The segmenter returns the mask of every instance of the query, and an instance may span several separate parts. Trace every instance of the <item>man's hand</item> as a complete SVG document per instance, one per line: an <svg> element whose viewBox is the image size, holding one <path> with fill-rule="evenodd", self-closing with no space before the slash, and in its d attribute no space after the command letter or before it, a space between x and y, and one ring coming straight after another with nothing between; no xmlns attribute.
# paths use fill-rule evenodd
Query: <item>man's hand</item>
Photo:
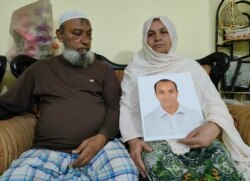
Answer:
<svg viewBox="0 0 250 181"><path fill-rule="evenodd" d="M215 139L220 133L221 129L220 128L217 124L209 122L195 129L184 138L179 140L179 142L184 144L190 147L191 148L201 148L210 146Z"/></svg>
<svg viewBox="0 0 250 181"><path fill-rule="evenodd" d="M77 167L84 166L96 155L99 150L103 148L108 141L108 138L101 134L97 134L97 135L91 137L85 140L74 150L71 152L74 153L79 154L79 156L76 160L72 162L71 166L73 167Z"/></svg>
<svg viewBox="0 0 250 181"><path fill-rule="evenodd" d="M148 152L152 151L152 147L151 149L149 145L148 145L142 140L138 138L134 138L136 139L129 140L128 142L130 150L130 154L132 158L139 170L142 176L144 177L146 176L145 172L146 172L145 166L142 160L141 155L142 151L146 151Z"/></svg>

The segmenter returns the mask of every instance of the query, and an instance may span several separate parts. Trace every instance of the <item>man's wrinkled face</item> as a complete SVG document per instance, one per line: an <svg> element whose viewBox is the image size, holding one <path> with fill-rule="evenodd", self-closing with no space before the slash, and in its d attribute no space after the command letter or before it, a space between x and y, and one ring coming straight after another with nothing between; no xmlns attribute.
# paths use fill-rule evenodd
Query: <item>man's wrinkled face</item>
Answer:
<svg viewBox="0 0 250 181"><path fill-rule="evenodd" d="M69 20L63 23L63 25L57 32L57 37L58 37L60 41L62 41L66 49L74 50L82 54L87 52L90 50L92 38L92 30L91 25L89 21L85 19L71 19L73 20Z"/></svg>

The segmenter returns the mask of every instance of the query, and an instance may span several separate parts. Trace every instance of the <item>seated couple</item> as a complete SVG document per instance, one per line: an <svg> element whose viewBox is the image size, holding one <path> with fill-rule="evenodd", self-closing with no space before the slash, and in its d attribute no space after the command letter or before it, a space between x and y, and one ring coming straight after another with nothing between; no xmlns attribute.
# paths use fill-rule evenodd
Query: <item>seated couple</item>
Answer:
<svg viewBox="0 0 250 181"><path fill-rule="evenodd" d="M9 90L0 97L0 119L3 120L30 110L34 104L38 105L40 112L37 122L34 143L31 149L23 153L17 160L13 161L9 168L1 175L0 180L127 180L138 180L140 174L150 180L171 180L219 178L221 180L243 180L243 174L249 172L249 162L250 148L244 144L233 125L233 121L225 105L208 77L199 64L192 60L175 54L177 36L175 27L167 17L163 16L150 17L145 23L143 30L143 47L135 56L126 69L124 78L122 82L122 99L119 83L114 72L108 65L96 60L90 49L92 37L92 29L89 18L83 13L76 11L68 11L61 16L59 20L60 27L56 31L57 38L63 43L65 48L62 55L34 63L20 76ZM179 155L173 152L167 141L143 142L136 78L141 75L168 73L191 72L206 121L211 121L215 123L206 123L190 132L188 136L178 141L191 148L189 152ZM129 144L130 154L116 136L119 131L119 120L123 141ZM224 144L215 139L222 131Z"/></svg>

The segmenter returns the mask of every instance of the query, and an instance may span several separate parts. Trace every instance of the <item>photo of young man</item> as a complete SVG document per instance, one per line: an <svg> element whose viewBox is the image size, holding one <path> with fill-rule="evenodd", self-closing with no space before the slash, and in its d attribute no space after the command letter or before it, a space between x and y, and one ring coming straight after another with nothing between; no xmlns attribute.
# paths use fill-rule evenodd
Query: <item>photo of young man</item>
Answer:
<svg viewBox="0 0 250 181"><path fill-rule="evenodd" d="M181 105L178 100L178 94L179 94L177 86L175 82L171 80L167 79L159 79L154 85L155 95L158 100L160 105L152 111L144 116L144 120L145 136L148 137L155 137L175 139L184 137L196 127L200 125L202 121L202 117L197 110Z"/></svg>

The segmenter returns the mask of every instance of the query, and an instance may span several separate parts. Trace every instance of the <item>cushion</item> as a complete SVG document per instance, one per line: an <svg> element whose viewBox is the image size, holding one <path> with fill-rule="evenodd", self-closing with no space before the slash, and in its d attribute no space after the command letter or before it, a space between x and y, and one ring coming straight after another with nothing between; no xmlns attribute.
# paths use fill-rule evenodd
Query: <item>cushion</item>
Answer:
<svg viewBox="0 0 250 181"><path fill-rule="evenodd" d="M120 83L121 83L124 73L124 71L122 70L115 70L115 73Z"/></svg>
<svg viewBox="0 0 250 181"><path fill-rule="evenodd" d="M0 176L4 170L9 167L10 163L15 159L23 152L30 148L32 146L34 135L34 129L36 121L34 115L30 114L25 114L20 116L16 116L8 120L1 120L0 123Z"/></svg>
<svg viewBox="0 0 250 181"><path fill-rule="evenodd" d="M250 106L244 105L239 105L229 104L227 105L230 113L234 119L236 127L240 134L244 142L248 145L250 145L250 110Z"/></svg>

